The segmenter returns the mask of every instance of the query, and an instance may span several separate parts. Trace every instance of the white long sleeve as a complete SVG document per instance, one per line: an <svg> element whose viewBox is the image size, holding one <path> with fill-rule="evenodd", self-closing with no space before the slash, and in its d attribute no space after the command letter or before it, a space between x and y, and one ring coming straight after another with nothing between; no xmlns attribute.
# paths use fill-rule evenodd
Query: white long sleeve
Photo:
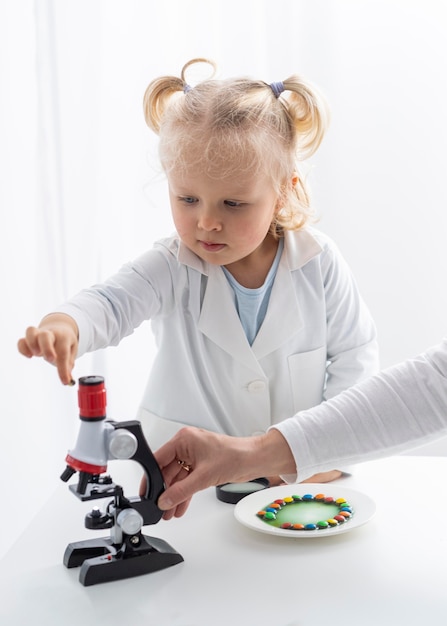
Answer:
<svg viewBox="0 0 447 626"><path fill-rule="evenodd" d="M304 411L272 427L279 430L288 442L295 459L298 477L284 477L288 480L304 480L315 473L398 453L423 444L447 433L447 339L419 356L392 367L368 379L311 410Z"/></svg>

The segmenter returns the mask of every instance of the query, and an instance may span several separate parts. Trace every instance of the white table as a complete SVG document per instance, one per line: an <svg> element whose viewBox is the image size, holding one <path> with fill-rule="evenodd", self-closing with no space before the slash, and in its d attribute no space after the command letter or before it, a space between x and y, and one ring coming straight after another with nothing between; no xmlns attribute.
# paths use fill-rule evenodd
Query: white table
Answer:
<svg viewBox="0 0 447 626"><path fill-rule="evenodd" d="M232 505L217 501L213 488L197 494L185 517L144 528L145 534L160 537L172 545L184 558L184 562L164 570L134 578L86 587L78 583L79 569L65 569L62 559L66 544L95 534L83 527L84 508L92 503L80 503L62 482L22 536L0 562L0 625L5 626L26 626L34 624L65 626L150 626L156 624L160 626L324 626L328 625L379 626L445 626L447 622L447 459L439 457L396 457L356 466L354 475L340 479L337 484L360 490L372 497L378 506L375 517L365 525L343 534L306 540L275 536L257 532L242 525L234 518ZM4 502L3 515L14 504ZM327 494L334 490L328 485Z"/></svg>

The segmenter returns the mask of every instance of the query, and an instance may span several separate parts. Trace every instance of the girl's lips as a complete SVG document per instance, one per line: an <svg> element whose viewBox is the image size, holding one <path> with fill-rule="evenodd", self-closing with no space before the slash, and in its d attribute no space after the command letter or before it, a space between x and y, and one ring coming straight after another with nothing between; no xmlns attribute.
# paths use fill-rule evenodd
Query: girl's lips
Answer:
<svg viewBox="0 0 447 626"><path fill-rule="evenodd" d="M225 247L225 244L221 243L216 243L208 242L200 240L199 242L201 246L205 251L210 252L217 252L221 250Z"/></svg>

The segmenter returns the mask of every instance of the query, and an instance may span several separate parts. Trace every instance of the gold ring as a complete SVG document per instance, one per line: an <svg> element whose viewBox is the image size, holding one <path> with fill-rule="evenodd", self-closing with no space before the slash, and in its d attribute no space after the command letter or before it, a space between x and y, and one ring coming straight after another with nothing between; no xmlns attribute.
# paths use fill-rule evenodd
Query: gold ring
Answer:
<svg viewBox="0 0 447 626"><path fill-rule="evenodd" d="M187 472L191 471L192 468L191 465L182 460L177 460L178 464L182 466L182 469L186 470Z"/></svg>

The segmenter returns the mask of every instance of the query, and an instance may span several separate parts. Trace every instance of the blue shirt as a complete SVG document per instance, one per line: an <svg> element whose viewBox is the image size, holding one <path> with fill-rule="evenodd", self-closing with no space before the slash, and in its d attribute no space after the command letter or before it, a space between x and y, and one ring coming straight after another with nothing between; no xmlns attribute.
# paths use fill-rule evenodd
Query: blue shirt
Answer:
<svg viewBox="0 0 447 626"><path fill-rule="evenodd" d="M250 345L252 345L265 317L273 284L281 256L284 246L284 241L282 237L278 244L277 253L263 285L261 287L253 289L247 288L239 284L228 270L222 266L222 268L234 292L236 308L248 341Z"/></svg>

